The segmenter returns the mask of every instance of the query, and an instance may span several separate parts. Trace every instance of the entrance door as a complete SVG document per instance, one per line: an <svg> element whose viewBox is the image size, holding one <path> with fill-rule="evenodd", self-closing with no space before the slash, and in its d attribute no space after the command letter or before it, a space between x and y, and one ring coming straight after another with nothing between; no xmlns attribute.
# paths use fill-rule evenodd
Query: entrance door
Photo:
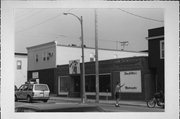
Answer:
<svg viewBox="0 0 180 119"><path fill-rule="evenodd" d="M80 88L81 90L80 86L81 88L80 78L81 80L80 76L71 76L70 81L70 88L69 92L70 90L69 95L72 97L80 97Z"/></svg>
<svg viewBox="0 0 180 119"><path fill-rule="evenodd" d="M73 85L74 88L74 92L76 92L80 93L80 76L74 76L72 77L74 84L73 82L74 86Z"/></svg>
<svg viewBox="0 0 180 119"><path fill-rule="evenodd" d="M59 76L58 79L58 94L61 95L68 95L68 93L69 85L68 87L69 77L67 76Z"/></svg>

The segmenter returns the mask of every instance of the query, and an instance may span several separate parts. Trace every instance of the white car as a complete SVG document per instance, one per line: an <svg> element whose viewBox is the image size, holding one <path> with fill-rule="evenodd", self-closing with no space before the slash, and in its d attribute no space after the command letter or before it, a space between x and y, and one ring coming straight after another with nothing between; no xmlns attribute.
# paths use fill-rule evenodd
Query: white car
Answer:
<svg viewBox="0 0 180 119"><path fill-rule="evenodd" d="M15 101L22 100L27 100L28 102L32 102L34 100L40 100L46 102L47 102L50 96L49 97L50 92L49 88L47 84L42 84L29 83L21 85L19 89L15 91Z"/></svg>

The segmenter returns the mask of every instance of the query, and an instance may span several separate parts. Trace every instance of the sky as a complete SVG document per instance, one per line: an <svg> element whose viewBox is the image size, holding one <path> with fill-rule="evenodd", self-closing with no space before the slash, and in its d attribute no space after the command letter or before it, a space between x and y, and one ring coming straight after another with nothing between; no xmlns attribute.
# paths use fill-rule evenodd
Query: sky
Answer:
<svg viewBox="0 0 180 119"><path fill-rule="evenodd" d="M79 20L75 17L71 15L63 15L64 12L72 13L79 17L82 16L83 18L83 22L84 44L88 47L95 47L95 9L89 8L71 8L65 9L47 8L49 9L43 8L25 8L21 9L15 9L15 52L21 53L25 53L27 52L26 48L32 46L53 41L57 41L63 45L75 44L79 47L81 43L80 39L81 33L80 24ZM128 45L124 47L124 50L131 51L141 51L148 50L148 41L145 39L148 35L148 29L150 29L164 26L164 13L163 9L153 8L100 8L96 10L97 14L97 31L98 47L108 49L117 49L119 50L123 48L120 42L128 41Z"/></svg>

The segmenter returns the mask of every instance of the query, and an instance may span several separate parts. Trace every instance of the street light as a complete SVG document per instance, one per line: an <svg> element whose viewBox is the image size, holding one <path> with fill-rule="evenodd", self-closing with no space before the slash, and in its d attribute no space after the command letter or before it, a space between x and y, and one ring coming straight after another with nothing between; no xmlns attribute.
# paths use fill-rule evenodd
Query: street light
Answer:
<svg viewBox="0 0 180 119"><path fill-rule="evenodd" d="M62 13L65 15L71 15L75 17L80 21L81 29L81 40L82 54L82 94L81 99L82 103L85 103L85 73L84 58L84 46L83 31L83 20L82 16L80 17L79 17L72 13Z"/></svg>

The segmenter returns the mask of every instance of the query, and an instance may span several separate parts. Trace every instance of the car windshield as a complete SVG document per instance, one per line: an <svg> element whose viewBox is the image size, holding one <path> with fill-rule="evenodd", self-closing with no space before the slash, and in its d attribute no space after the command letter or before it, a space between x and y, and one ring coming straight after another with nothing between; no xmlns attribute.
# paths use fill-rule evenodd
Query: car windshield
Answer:
<svg viewBox="0 0 180 119"><path fill-rule="evenodd" d="M47 91L48 89L47 85L35 85L35 90Z"/></svg>

